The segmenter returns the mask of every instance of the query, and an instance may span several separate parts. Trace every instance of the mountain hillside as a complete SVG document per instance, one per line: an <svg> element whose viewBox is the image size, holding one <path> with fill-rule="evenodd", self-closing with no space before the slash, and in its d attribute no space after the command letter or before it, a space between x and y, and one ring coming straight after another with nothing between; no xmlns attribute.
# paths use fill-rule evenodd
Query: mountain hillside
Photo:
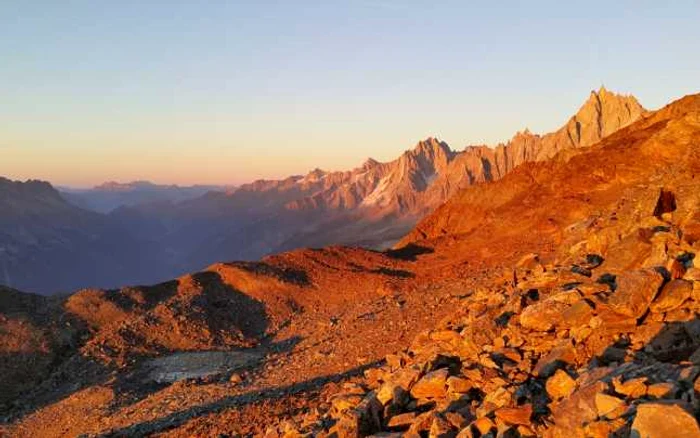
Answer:
<svg viewBox="0 0 700 438"><path fill-rule="evenodd" d="M157 264L150 247L132 236L129 231L102 215L81 209L66 202L49 183L37 181L15 182L0 177L0 283L20 289L43 293L68 292L84 286L104 286L118 284L126 278L138 283L165 273L161 270L164 263Z"/></svg>

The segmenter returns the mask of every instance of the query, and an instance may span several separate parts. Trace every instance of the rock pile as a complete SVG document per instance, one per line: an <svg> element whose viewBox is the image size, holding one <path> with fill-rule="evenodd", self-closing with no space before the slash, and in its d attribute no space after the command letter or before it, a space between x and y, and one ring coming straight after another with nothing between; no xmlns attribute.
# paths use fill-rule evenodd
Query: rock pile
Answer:
<svg viewBox="0 0 700 438"><path fill-rule="evenodd" d="M387 356L384 366L366 371L363 381L346 384L343 391L331 397L320 412L299 415L269 429L267 436L357 437L362 436L455 437L606 437L610 436L657 437L700 437L696 416L700 409L700 267L695 255L699 248L682 237L684 232L669 221L662 226L635 229L654 244L654 252L629 269L608 271L605 266L615 266L616 254L585 254L567 264L543 263L533 254L527 256L493 286L472 292L464 307L429 331L420 334L408 350Z"/></svg>

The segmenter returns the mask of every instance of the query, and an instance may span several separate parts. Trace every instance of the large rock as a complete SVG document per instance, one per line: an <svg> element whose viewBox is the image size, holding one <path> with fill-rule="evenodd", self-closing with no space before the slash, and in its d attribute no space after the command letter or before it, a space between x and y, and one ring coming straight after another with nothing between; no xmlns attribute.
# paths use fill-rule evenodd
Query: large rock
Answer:
<svg viewBox="0 0 700 438"><path fill-rule="evenodd" d="M546 390L548 394L552 399L557 400L567 397L576 389L576 382L569 374L562 370L557 370L552 377L549 378L546 383Z"/></svg>
<svg viewBox="0 0 700 438"><path fill-rule="evenodd" d="M375 392L371 392L366 395L354 409L349 409L339 413L336 423L330 432L339 438L357 438L368 435L380 429L382 422L382 405L376 397Z"/></svg>
<svg viewBox="0 0 700 438"><path fill-rule="evenodd" d="M557 370L566 366L567 365L572 365L576 363L576 351L571 341L565 340L555 346L546 354L539 359L533 370L533 374L543 378L547 378L553 375Z"/></svg>
<svg viewBox="0 0 700 438"><path fill-rule="evenodd" d="M377 393L377 397L382 404L386 405L391 401L398 402L403 398L403 394L407 394L410 389L420 377L421 373L419 369L412 367L409 367L400 369L391 375L391 376L379 389Z"/></svg>
<svg viewBox="0 0 700 438"><path fill-rule="evenodd" d="M428 373L424 376L412 387L410 392L413 397L417 399L436 398L441 398L446 396L446 383L448 376L448 370L444 368Z"/></svg>
<svg viewBox="0 0 700 438"><path fill-rule="evenodd" d="M561 327L566 328L576 328L584 326L588 324L593 316L593 310L586 300L580 300L567 309L562 314Z"/></svg>
<svg viewBox="0 0 700 438"><path fill-rule="evenodd" d="M656 271L649 269L642 269L634 271L625 272L617 276L617 286L616 290L610 298L608 303L611 309L619 314L634 318L639 318L646 312L650 304L656 296L660 287L663 282L663 277Z"/></svg>
<svg viewBox="0 0 700 438"><path fill-rule="evenodd" d="M555 423L555 428L561 431L572 431L581 430L583 425L597 419L598 413L595 401L596 395L604 391L608 386L601 382L596 382L583 387L576 391L568 397L557 403L552 406L552 416Z"/></svg>
<svg viewBox="0 0 700 438"><path fill-rule="evenodd" d="M637 414L632 425L631 437L640 438L700 438L700 429L695 418L679 406L670 404L650 403L638 405Z"/></svg>
<svg viewBox="0 0 700 438"><path fill-rule="evenodd" d="M624 401L617 397L602 393L598 393L595 397L595 403L598 414L598 416L602 418L604 417L612 419L616 418L623 414L627 408Z"/></svg>
<svg viewBox="0 0 700 438"><path fill-rule="evenodd" d="M522 312L519 318L520 324L524 327L532 330L541 331L547 331L551 329L561 321L563 312L570 307L567 304L551 300L545 300L545 301L528 306Z"/></svg>
<svg viewBox="0 0 700 438"><path fill-rule="evenodd" d="M686 299L690 298L693 292L693 284L689 281L677 279L671 281L664 286L650 307L653 312L660 313L669 311L680 307Z"/></svg>
<svg viewBox="0 0 700 438"><path fill-rule="evenodd" d="M495 411L495 416L506 423L513 425L529 425L531 422L531 418L533 411L532 404L527 404L525 405L513 408L501 408Z"/></svg>

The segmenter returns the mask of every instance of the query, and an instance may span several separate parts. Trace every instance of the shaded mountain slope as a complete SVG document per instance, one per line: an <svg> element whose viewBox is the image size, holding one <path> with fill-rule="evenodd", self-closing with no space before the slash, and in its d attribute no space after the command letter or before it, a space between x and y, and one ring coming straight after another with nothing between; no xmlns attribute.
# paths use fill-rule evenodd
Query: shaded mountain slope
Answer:
<svg viewBox="0 0 700 438"><path fill-rule="evenodd" d="M41 293L68 292L87 285L102 286L118 284L126 278L139 282L163 275L163 262L156 263L152 247L133 237L128 230L99 214L80 209L66 202L50 184L38 181L14 182L0 177L0 282L9 286Z"/></svg>
<svg viewBox="0 0 700 438"><path fill-rule="evenodd" d="M0 368L2 375L0 382L0 409L6 409L8 404L14 401L20 394L28 392L51 373L58 363L65 359L66 355L72 354L77 343L76 331L67 322L60 319L60 300L24 293L16 290L0 286Z"/></svg>

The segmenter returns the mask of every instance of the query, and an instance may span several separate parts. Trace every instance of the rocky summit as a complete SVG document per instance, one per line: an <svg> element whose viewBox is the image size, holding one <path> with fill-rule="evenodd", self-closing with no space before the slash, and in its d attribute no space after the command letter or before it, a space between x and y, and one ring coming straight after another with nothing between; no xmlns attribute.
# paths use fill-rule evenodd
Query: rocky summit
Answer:
<svg viewBox="0 0 700 438"><path fill-rule="evenodd" d="M700 187L700 95L688 96L656 111L645 111L633 100L600 89L560 132L540 137L524 132L500 149L468 153L529 157L497 178L479 179L455 191L395 246L384 251L338 246L285 252L253 262L221 262L157 285L108 289L88 288L66 296L46 297L0 288L0 434L16 437L96 436L437 437L700 437ZM436 171L420 157L432 156L439 169L436 180L396 170L398 179L426 192L462 158L434 139L420 144L398 169L410 169L420 162L423 176ZM305 176L306 184L317 184L323 171ZM377 205L391 205L390 197L369 197ZM368 172L382 164L370 160L362 167Z"/></svg>

